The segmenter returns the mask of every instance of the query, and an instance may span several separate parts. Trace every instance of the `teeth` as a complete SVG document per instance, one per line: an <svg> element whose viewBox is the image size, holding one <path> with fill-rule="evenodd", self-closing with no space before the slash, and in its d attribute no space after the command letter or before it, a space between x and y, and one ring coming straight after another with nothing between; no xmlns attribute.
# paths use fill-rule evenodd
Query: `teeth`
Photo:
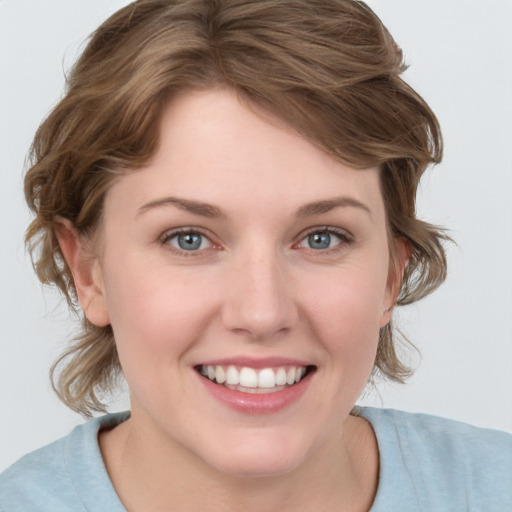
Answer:
<svg viewBox="0 0 512 512"><path fill-rule="evenodd" d="M287 373L285 369L283 368L279 368L275 376L275 384L281 386L285 385L287 382Z"/></svg>
<svg viewBox="0 0 512 512"><path fill-rule="evenodd" d="M202 365L200 369L200 373L211 381L231 387L238 386L251 389L259 388L268 389L273 389L277 387L290 386L300 381L304 376L306 372L306 367L293 367L265 368L258 371L249 367L243 367L238 370L235 366L231 365L226 368L219 366L206 366Z"/></svg>
<svg viewBox="0 0 512 512"><path fill-rule="evenodd" d="M226 383L232 385L238 385L239 383L239 373L234 366L229 366L226 373Z"/></svg>
<svg viewBox="0 0 512 512"><path fill-rule="evenodd" d="M260 371L258 378L258 386L261 388L274 388L276 385L276 375L272 369L267 368Z"/></svg>
<svg viewBox="0 0 512 512"><path fill-rule="evenodd" d="M226 374L224 370L221 366L217 366L215 369L215 374L214 379L209 379L212 380L216 379L217 383L222 384L226 381Z"/></svg>
<svg viewBox="0 0 512 512"><path fill-rule="evenodd" d="M239 377L239 385L246 387L254 388L258 387L258 376L255 370L251 368L244 367L240 370Z"/></svg>

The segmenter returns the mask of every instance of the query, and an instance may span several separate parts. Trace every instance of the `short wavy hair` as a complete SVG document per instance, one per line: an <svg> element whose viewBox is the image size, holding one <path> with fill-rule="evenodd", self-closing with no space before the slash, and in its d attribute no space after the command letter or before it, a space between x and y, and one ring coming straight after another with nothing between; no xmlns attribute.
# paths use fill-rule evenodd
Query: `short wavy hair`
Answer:
<svg viewBox="0 0 512 512"><path fill-rule="evenodd" d="M157 149L159 117L165 104L179 91L225 87L273 113L334 158L357 169L378 165L391 242L399 237L409 242L412 254L406 267L397 304L409 304L431 293L446 277L446 259L443 243L447 238L443 231L416 218L415 200L418 183L428 165L441 161L442 139L438 122L428 105L400 76L405 69L402 53L381 21L364 2L353 0L138 0L116 12L92 34L87 46L67 77L66 93L37 130L30 153L30 166L25 178L25 197L35 216L27 231L26 240L39 279L45 284L56 285L82 318L82 330L51 369L53 387L65 405L87 416L93 411L104 411L103 397L113 388L121 371L112 328L92 325L80 311L72 275L56 239L56 216L68 218L83 237L91 236L100 221L105 195L115 177L142 167ZM396 334L390 323L381 330L374 371L400 383L412 372L396 355ZM393 262L395 243L389 243Z"/></svg>

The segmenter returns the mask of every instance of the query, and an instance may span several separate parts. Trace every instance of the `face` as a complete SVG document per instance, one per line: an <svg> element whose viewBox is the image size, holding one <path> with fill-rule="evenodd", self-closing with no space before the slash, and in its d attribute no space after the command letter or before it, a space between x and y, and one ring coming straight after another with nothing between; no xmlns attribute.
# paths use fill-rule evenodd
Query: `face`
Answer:
<svg viewBox="0 0 512 512"><path fill-rule="evenodd" d="M377 169L354 170L334 160L287 127L243 103L231 91L192 92L172 100L162 117L159 149L147 166L118 179L107 194L92 290L86 314L94 324L112 323L123 371L131 392L133 425L145 437L194 458L199 462L224 473L243 475L283 474L304 464L341 435L346 418L368 379L375 358L380 328L389 321L389 312L382 311L393 302L385 213Z"/></svg>

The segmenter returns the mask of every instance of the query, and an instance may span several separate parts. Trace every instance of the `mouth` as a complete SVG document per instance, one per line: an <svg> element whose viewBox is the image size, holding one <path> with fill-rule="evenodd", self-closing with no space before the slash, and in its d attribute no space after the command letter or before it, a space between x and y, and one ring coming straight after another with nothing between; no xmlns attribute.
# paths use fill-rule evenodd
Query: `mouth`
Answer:
<svg viewBox="0 0 512 512"><path fill-rule="evenodd" d="M302 381L306 376L315 371L316 367L312 365L304 366L300 366L288 365L284 366L260 368L256 369L248 366L238 367L234 365L199 365L194 368L202 377L217 385L239 392L251 394L267 394L285 390L294 386Z"/></svg>

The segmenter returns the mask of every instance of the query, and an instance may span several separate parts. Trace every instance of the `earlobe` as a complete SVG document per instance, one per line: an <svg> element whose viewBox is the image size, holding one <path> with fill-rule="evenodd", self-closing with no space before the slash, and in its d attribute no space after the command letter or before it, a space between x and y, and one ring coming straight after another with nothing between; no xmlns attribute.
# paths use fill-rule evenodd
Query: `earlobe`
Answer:
<svg viewBox="0 0 512 512"><path fill-rule="evenodd" d="M105 298L105 292L101 269L97 258L91 254L86 242L78 233L72 223L67 219L59 217L55 219L56 227L56 234L62 254L71 271L78 299L87 318L91 323L97 326L105 326L110 323Z"/></svg>
<svg viewBox="0 0 512 512"><path fill-rule="evenodd" d="M411 247L410 242L402 238L400 238L395 241L395 255L390 265L384 303L382 307L382 312L380 324L381 328L389 323L401 289L404 272L411 256Z"/></svg>

